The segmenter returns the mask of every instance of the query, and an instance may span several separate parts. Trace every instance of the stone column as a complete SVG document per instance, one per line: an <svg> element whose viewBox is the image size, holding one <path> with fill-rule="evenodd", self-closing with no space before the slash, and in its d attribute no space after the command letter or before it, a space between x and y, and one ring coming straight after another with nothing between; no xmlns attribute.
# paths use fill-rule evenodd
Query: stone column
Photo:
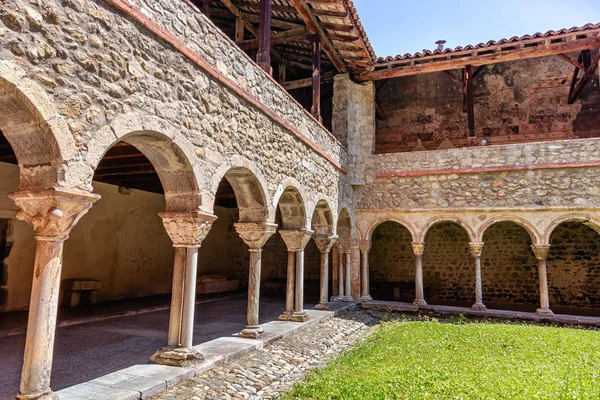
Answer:
<svg viewBox="0 0 600 400"><path fill-rule="evenodd" d="M286 299L286 311L280 315L279 319L303 322L308 320L308 315L304 310L304 249L311 237L314 231L304 230L280 230L279 232L283 239L288 249L288 269ZM291 313L289 311L289 300L293 298L293 309ZM295 255L295 260L290 257L290 253Z"/></svg>
<svg viewBox="0 0 600 400"><path fill-rule="evenodd" d="M279 318L281 320L290 320L294 310L295 290L295 258L296 260L295 252L288 249L288 256L286 278L286 307L284 311Z"/></svg>
<svg viewBox="0 0 600 400"><path fill-rule="evenodd" d="M362 258L361 267L361 294L360 301L364 302L372 300L372 297L370 296L369 279L369 253L371 246L371 241L360 241L359 246L361 253L361 260Z"/></svg>
<svg viewBox="0 0 600 400"><path fill-rule="evenodd" d="M216 216L195 211L189 212L164 212L159 214L163 221L165 228L175 247L174 266L168 337L166 346L156 352L149 360L154 363L172 366L190 366L204 360L202 354L192 348L197 279L198 250L211 228Z"/></svg>
<svg viewBox="0 0 600 400"><path fill-rule="evenodd" d="M425 243L421 242L413 242L412 246L415 257L415 297L413 304L417 306L426 306L427 304L424 298L423 280L422 259L424 248Z"/></svg>
<svg viewBox="0 0 600 400"><path fill-rule="evenodd" d="M346 263L345 268L345 288L343 300L349 302L355 301L354 300L351 293L352 271L352 255L351 257L353 243L353 239L347 239L344 247L345 253L345 259Z"/></svg>
<svg viewBox="0 0 600 400"><path fill-rule="evenodd" d="M332 301L343 301L345 285L344 284L344 267L345 263L344 261L345 255L345 251L344 246L342 243L342 239L339 239L337 244L338 262L337 270L338 270L337 277L338 275L338 292L337 296Z"/></svg>
<svg viewBox="0 0 600 400"><path fill-rule="evenodd" d="M329 299L328 289L329 281L329 257L330 251L337 239L337 236L330 235L324 234L326 235L317 235L314 239L316 244L320 251L320 301L314 308L324 310L328 309Z"/></svg>
<svg viewBox="0 0 600 400"><path fill-rule="evenodd" d="M249 277L247 319L247 326L237 335L241 337L257 339L264 331L259 325L260 276L261 274L261 256L262 248L267 240L276 232L277 225L268 223L236 223L234 226L239 235L249 247L250 254Z"/></svg>
<svg viewBox="0 0 600 400"><path fill-rule="evenodd" d="M89 192L56 188L11 193L9 196L20 209L17 213L17 218L33 225L36 242L36 251L23 364L18 399L59 399L50 387L50 380L52 365L62 263L63 244L73 227L100 197Z"/></svg>
<svg viewBox="0 0 600 400"><path fill-rule="evenodd" d="M550 308L548 291L547 270L546 261L550 248L550 244L545 245L532 245L531 247L538 261L538 273L540 296L540 308L537 309L536 313L540 315L549 316L554 316L554 314Z"/></svg>
<svg viewBox="0 0 600 400"><path fill-rule="evenodd" d="M475 261L475 278L476 284L475 286L476 300L472 307L473 310L482 311L486 311L487 309L483 303L482 286L481 259L484 243L482 242L469 242L469 250L471 255Z"/></svg>

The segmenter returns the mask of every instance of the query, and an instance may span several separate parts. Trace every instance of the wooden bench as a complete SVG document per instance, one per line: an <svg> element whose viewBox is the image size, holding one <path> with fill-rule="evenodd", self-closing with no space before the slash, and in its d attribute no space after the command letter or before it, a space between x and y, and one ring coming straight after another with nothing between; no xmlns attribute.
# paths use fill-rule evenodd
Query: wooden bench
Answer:
<svg viewBox="0 0 600 400"><path fill-rule="evenodd" d="M97 280L75 279L70 279L66 280L63 280L62 284L64 293L63 296L63 305L69 307L76 307L80 305L80 303L91 304L95 304L97 300L97 292L102 286L101 281Z"/></svg>

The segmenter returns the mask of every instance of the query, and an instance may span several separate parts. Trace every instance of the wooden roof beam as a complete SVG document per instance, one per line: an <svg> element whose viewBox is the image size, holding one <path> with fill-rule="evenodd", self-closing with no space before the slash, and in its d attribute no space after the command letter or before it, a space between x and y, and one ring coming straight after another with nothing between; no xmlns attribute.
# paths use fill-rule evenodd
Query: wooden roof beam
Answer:
<svg viewBox="0 0 600 400"><path fill-rule="evenodd" d="M271 36L271 46L275 45L279 43L283 43L291 41L298 39L305 38L309 32L306 27L302 27L285 31ZM239 42L238 45L241 49L246 50L258 47L258 39L252 39Z"/></svg>
<svg viewBox="0 0 600 400"><path fill-rule="evenodd" d="M494 52L478 55L476 53L473 55L452 59L452 53L447 53L448 59L439 59L440 61L422 63L418 64L421 59L405 60L412 65L394 68L390 66L372 71L363 73L359 75L359 80L377 80L384 79L457 69L461 69L468 65L477 66L549 56L553 56L559 54L600 48L600 37L592 37L594 38L579 39L566 42L553 43L549 43L545 45L527 47L515 50ZM385 67L385 65L381 65L378 67ZM484 47L483 51L487 51Z"/></svg>
<svg viewBox="0 0 600 400"><path fill-rule="evenodd" d="M324 51L335 66L338 71L345 74L348 70L328 37L312 12L305 0L290 0L291 4L294 6L298 13L309 29L312 34L318 34L320 38L322 49Z"/></svg>

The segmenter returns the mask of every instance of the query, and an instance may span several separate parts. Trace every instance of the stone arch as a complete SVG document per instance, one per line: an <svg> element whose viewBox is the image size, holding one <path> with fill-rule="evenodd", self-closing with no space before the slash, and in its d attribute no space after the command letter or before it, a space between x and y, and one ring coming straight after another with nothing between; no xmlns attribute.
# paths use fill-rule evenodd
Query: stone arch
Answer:
<svg viewBox="0 0 600 400"><path fill-rule="evenodd" d="M532 244L538 244L542 243L542 239L540 234L536 227L530 222L522 218L514 216L498 216L500 217L495 217L489 220L480 227L477 232L476 241L481 242L483 241L483 237L488 228L497 223L506 222L513 223L520 226L527 231L531 238Z"/></svg>
<svg viewBox="0 0 600 400"><path fill-rule="evenodd" d="M328 201L324 198L322 198L317 201L315 205L312 209L311 228L316 234L323 235L335 234L336 230L336 227L334 223L336 217L333 212Z"/></svg>
<svg viewBox="0 0 600 400"><path fill-rule="evenodd" d="M436 217L431 219L426 223L419 236L419 241L424 242L428 231L435 225L439 223L446 222L454 223L461 226L466 232L469 238L469 240L473 242L476 241L476 235L474 231L470 225L466 222L460 218L454 217Z"/></svg>
<svg viewBox="0 0 600 400"><path fill-rule="evenodd" d="M275 219L275 207L270 206L271 202L266 182L262 174L255 164L246 160L241 157L234 157L228 162L221 165L213 175L205 195L208 211L212 213L214 206L216 193L220 182L224 177L232 187L238 204L239 212L239 222L273 222Z"/></svg>
<svg viewBox="0 0 600 400"><path fill-rule="evenodd" d="M352 214L347 206L342 206L341 211L339 212L337 221L336 225L336 229L337 233L340 238L351 238L353 234L354 228L354 222Z"/></svg>
<svg viewBox="0 0 600 400"><path fill-rule="evenodd" d="M201 175L192 144L179 134L175 130L171 125L160 119L152 116L135 114L128 114L115 119L112 123L99 131L89 145L86 160L92 169L96 169L103 157L113 145L120 141L127 143L137 148L152 164L155 168L165 192L166 210L171 212L199 210L202 203L199 179ZM92 175L89 179L91 184Z"/></svg>
<svg viewBox="0 0 600 400"><path fill-rule="evenodd" d="M542 244L550 244L550 238L555 229L560 225L566 222L579 222L590 227L600 234L600 221L594 218L584 214L569 214L561 216L552 221L546 229L542 238Z"/></svg>
<svg viewBox="0 0 600 400"><path fill-rule="evenodd" d="M58 112L48 94L39 84L27 77L25 71L13 61L0 60L0 69L0 128L14 151L20 168L20 179L19 190L56 186L84 189L85 182L80 179L81 175L74 171L78 165L75 161L77 154L77 149L73 137L65 120ZM72 171L67 168L69 162L72 166Z"/></svg>
<svg viewBox="0 0 600 400"><path fill-rule="evenodd" d="M274 196L273 206L280 209L283 229L290 229L297 230L310 228L309 221L309 216L307 210L307 197L306 193L298 181L292 178L287 178L280 184L279 184Z"/></svg>
<svg viewBox="0 0 600 400"><path fill-rule="evenodd" d="M393 222L397 223L407 229L411 236L413 242L417 242L418 238L417 231L413 224L401 218L395 217L390 217L392 218L387 218L376 221L370 224L365 233L364 240L371 240L373 234L376 228L383 223L388 222Z"/></svg>

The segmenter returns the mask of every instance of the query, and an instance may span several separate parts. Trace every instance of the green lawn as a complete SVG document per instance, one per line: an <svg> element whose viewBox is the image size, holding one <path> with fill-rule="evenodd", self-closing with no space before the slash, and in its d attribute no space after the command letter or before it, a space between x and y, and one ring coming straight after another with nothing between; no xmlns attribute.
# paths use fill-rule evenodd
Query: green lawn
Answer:
<svg viewBox="0 0 600 400"><path fill-rule="evenodd" d="M600 332L596 331L517 324L489 323L444 323L433 321L398 321L384 323L380 330L355 349L344 354L325 368L317 370L307 379L295 386L293 392L286 398L324 399L600 399Z"/></svg>

